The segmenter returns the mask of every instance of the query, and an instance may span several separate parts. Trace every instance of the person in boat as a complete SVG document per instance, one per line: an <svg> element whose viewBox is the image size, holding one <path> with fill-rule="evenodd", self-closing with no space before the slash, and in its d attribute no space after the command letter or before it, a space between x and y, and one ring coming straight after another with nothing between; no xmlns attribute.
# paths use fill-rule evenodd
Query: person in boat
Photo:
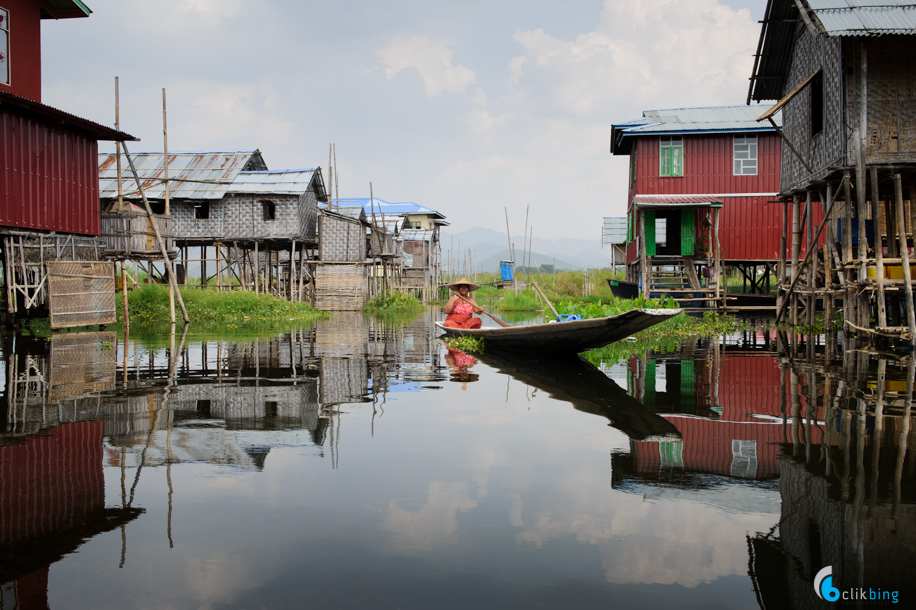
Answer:
<svg viewBox="0 0 916 610"><path fill-rule="evenodd" d="M481 314L483 310L470 295L470 291L476 291L480 287L464 277L448 286L455 292L449 299L443 309L447 316L442 326L453 328L476 329L481 327L483 321L479 318L474 318L472 314Z"/></svg>

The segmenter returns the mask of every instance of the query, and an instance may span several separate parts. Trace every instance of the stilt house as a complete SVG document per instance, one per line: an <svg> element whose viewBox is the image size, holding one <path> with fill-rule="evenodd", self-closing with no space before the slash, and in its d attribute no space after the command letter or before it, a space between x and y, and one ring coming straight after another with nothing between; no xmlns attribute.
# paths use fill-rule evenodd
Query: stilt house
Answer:
<svg viewBox="0 0 916 610"><path fill-rule="evenodd" d="M812 321L815 302L821 298L829 316L835 299L843 297L846 330L916 337L910 265L916 190L916 13L912 3L894 0L770 0L766 9L747 101L779 101L771 110L780 110L783 118L780 197L792 210L791 228L787 213L780 231L791 244L791 257L780 276L793 322L798 320L799 306L806 306L807 319ZM814 229L827 235L826 249L804 258L799 255ZM811 224L812 210L827 210L830 222ZM758 109L761 123L771 116Z"/></svg>
<svg viewBox="0 0 916 610"><path fill-rule="evenodd" d="M191 263L200 263L202 276L208 280L201 285L230 288L236 286L271 292L299 301L302 269L304 252L317 247L317 203L327 198L320 168L269 171L259 150L217 152L169 152L168 169L162 152L131 154L145 194L158 218L168 250L176 247L181 264L177 273L181 282L187 280L184 272ZM137 213L118 211L118 178L115 153L99 154L99 175L103 210L103 233L110 256L128 259L158 258L158 250ZM122 162L120 197L131 202L141 197L130 170ZM207 273L208 254L215 251L215 277ZM199 248L200 258L192 258L190 248ZM169 186L167 205L165 183L166 172Z"/></svg>
<svg viewBox="0 0 916 610"><path fill-rule="evenodd" d="M773 125L755 122L762 109L743 106L683 108L644 111L642 118L613 125L611 132L611 154L629 156L630 171L627 210L627 238L626 259L628 279L639 283L642 294L689 291L697 297L686 305L697 306L709 301L725 306L724 266L734 266L744 270L752 280L751 290L766 290L765 279L780 258L781 207L769 202L775 198L779 186L781 141Z"/></svg>
<svg viewBox="0 0 916 610"><path fill-rule="evenodd" d="M96 161L99 140L124 141L136 138L41 103L40 20L85 17L91 12L79 1L6 0L0 8L0 235L3 251L3 316L8 324L18 317L50 315L51 328L111 323L115 320L113 266L101 260L100 223Z"/></svg>
<svg viewBox="0 0 916 610"><path fill-rule="evenodd" d="M368 251L366 230L369 224L361 206L334 207L333 211L327 207L320 210L318 221L318 259L315 269L315 307L322 310L335 311L360 311L365 305L368 294L367 268L365 263Z"/></svg>

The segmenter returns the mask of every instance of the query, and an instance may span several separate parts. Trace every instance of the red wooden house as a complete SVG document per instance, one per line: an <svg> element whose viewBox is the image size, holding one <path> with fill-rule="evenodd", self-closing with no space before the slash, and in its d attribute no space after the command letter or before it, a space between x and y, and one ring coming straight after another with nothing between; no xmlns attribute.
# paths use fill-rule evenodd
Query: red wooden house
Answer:
<svg viewBox="0 0 916 610"><path fill-rule="evenodd" d="M41 103L40 20L50 18L87 17L91 11L79 0L0 0L0 171L0 241L3 249L5 314L21 315L43 310L49 301L48 265L60 262L92 262L98 260L98 245L94 237L100 234L100 213L97 165L99 140L134 140L131 136ZM73 311L52 311L52 328L114 321L112 311L102 316L84 316ZM70 272L94 277L95 271ZM86 294L99 294L99 288L88 288ZM72 285L62 292L72 293Z"/></svg>
<svg viewBox="0 0 916 610"><path fill-rule="evenodd" d="M639 283L643 293L685 288L701 296L693 306L709 299L724 303L723 267L734 266L745 272L753 292L761 291L779 258L783 207L773 202L780 188L781 139L772 126L755 121L766 107L728 106L722 107L668 109L644 111L641 119L613 125L611 133L611 154L629 156L630 170L627 212L628 220L627 253L628 279ZM758 278L757 267L762 267L763 274Z"/></svg>

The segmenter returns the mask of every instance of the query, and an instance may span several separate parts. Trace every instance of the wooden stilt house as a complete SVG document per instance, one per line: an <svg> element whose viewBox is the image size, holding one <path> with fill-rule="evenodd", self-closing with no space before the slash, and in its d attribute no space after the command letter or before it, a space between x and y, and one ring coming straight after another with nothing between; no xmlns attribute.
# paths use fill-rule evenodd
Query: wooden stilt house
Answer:
<svg viewBox="0 0 916 610"><path fill-rule="evenodd" d="M751 290L766 288L757 278L767 278L779 260L780 207L771 203L779 186L780 140L773 125L755 122L762 110L743 106L683 108L644 111L642 118L613 125L611 132L611 154L629 156L630 173L627 212L626 262L628 279L639 284L642 294L675 294L687 308L712 304L721 308L728 304L723 276L726 265L746 269L753 279Z"/></svg>
<svg viewBox="0 0 916 610"><path fill-rule="evenodd" d="M770 0L766 9L748 95L749 101L779 101L769 112L757 109L762 124L778 109L783 116L780 197L786 204L781 231L791 253L789 260L783 259L780 283L787 297L781 304L781 313L788 311L792 322L798 322L801 308L806 319L812 322L816 302L821 299L829 317L836 299L844 300L843 316L847 330L882 336L904 335L911 342L916 336L911 265L916 191L916 57L916 11L911 3L863 0L854 3L819 0ZM826 235L826 247L801 254L812 242L812 233ZM826 213L829 221L821 223L818 212Z"/></svg>
<svg viewBox="0 0 916 610"><path fill-rule="evenodd" d="M200 286L221 289L242 288L268 292L294 300L302 300L306 258L313 258L317 242L317 203L327 199L320 168L269 171L259 150L219 152L169 152L167 168L165 156L160 152L134 154L133 158L146 195L163 227L168 246L174 245L180 264L177 274L184 284L189 266L199 268ZM142 220L118 204L118 186L116 154L100 155L99 170L103 208L110 211L103 215L103 235L107 240L110 256L134 260L159 254L148 250L151 245L148 232L143 232ZM128 180L122 165L120 200L137 200L139 193L133 180ZM199 249L200 257L193 258L192 248ZM165 189L167 173L169 190Z"/></svg>
<svg viewBox="0 0 916 610"><path fill-rule="evenodd" d="M362 206L336 207L332 210L325 208L320 210L318 218L318 260L315 266L315 283L314 304L316 308L329 311L358 311L364 307L368 296L366 259L368 250L366 230L369 224Z"/></svg>
<svg viewBox="0 0 916 610"><path fill-rule="evenodd" d="M3 251L3 319L7 324L21 318L50 316L51 329L107 323L115 321L113 266L101 258L100 218L95 167L99 140L124 141L137 139L129 135L43 104L41 86L41 19L87 18L91 11L78 1L9 0L0 6L0 241Z"/></svg>

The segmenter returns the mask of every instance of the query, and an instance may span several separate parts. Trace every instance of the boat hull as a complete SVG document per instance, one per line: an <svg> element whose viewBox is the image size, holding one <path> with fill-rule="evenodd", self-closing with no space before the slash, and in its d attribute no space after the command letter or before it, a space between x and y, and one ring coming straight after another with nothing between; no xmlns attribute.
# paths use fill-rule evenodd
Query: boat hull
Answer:
<svg viewBox="0 0 916 610"><path fill-rule="evenodd" d="M447 328L437 321L437 326L451 336L468 336L484 339L487 349L493 349L546 354L577 353L605 346L625 338L635 333L653 326L681 313L681 309L636 309L611 317L511 327L492 327L476 329Z"/></svg>

